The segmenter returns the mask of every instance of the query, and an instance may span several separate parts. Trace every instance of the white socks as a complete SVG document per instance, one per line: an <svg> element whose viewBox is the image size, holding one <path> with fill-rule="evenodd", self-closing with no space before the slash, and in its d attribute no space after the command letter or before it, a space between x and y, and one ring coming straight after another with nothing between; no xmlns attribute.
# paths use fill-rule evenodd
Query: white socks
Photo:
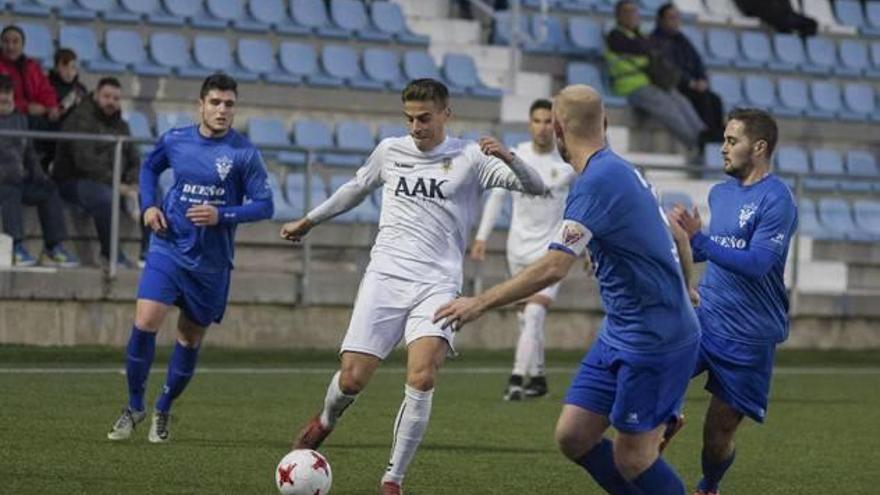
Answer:
<svg viewBox="0 0 880 495"><path fill-rule="evenodd" d="M321 424L325 427L332 428L343 413L356 399L358 395L348 395L343 392L339 385L340 371L336 371L329 385L325 398L324 408L320 416Z"/></svg>
<svg viewBox="0 0 880 495"><path fill-rule="evenodd" d="M408 467L415 454L428 426L432 403L433 389L428 391L421 391L406 385L404 399L394 424L394 436L391 456L386 473L382 478L382 482L391 481L401 483Z"/></svg>
<svg viewBox="0 0 880 495"><path fill-rule="evenodd" d="M543 376L545 363L544 350L544 324L547 310L542 304L528 303L522 312L517 314L520 322L520 335L517 345L513 370L511 374L522 376Z"/></svg>

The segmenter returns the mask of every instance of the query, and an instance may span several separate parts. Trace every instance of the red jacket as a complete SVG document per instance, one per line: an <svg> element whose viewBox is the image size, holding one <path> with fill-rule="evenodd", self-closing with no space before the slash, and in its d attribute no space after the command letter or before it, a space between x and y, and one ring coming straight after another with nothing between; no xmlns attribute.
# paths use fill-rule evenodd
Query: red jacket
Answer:
<svg viewBox="0 0 880 495"><path fill-rule="evenodd" d="M14 87L15 107L18 112L28 115L28 103L38 103L48 108L58 107L57 95L49 80L43 71L38 61L23 56L18 62L11 61L0 55L0 74L7 74L12 79Z"/></svg>

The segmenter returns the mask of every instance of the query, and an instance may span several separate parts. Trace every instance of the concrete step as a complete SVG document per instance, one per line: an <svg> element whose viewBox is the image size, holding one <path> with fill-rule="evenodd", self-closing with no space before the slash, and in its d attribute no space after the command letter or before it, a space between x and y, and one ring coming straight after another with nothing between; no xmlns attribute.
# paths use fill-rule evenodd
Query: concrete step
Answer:
<svg viewBox="0 0 880 495"><path fill-rule="evenodd" d="M449 0L394 0L401 8L408 21L418 19L444 19L449 17L450 13L450 4Z"/></svg>
<svg viewBox="0 0 880 495"><path fill-rule="evenodd" d="M408 19L409 27L416 33L429 36L432 48L436 45L454 45L458 46L479 45L481 41L481 27L477 21L458 19L413 17Z"/></svg>
<svg viewBox="0 0 880 495"><path fill-rule="evenodd" d="M848 289L855 289L876 290L880 291L880 266L874 265L850 264L847 267L847 277Z"/></svg>

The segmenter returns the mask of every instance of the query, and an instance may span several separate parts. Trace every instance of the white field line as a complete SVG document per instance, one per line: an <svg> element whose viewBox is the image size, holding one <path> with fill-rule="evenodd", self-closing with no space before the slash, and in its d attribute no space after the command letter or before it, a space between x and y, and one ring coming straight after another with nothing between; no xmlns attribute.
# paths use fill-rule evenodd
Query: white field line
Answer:
<svg viewBox="0 0 880 495"><path fill-rule="evenodd" d="M259 375L277 375L281 374L322 375L334 373L338 368L334 367L274 367L270 368L238 367L201 367L196 370L200 374ZM49 375L82 374L124 374L124 368L116 367L64 367L50 368L28 367L0 367L0 375L26 375L30 374ZM809 367L781 366L774 369L774 375L880 375L880 367ZM450 367L442 370L441 374L475 375L496 374L506 374L510 372L510 367ZM572 374L576 368L550 367L545 372L555 374ZM399 366L381 367L381 371L391 373L403 373L406 368ZM165 366L153 368L152 373L165 373Z"/></svg>

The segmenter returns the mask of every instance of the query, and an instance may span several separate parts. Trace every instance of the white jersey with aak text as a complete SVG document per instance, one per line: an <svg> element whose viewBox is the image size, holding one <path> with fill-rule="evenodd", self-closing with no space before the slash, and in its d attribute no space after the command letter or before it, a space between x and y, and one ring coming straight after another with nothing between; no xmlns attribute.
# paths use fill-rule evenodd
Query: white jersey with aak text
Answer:
<svg viewBox="0 0 880 495"><path fill-rule="evenodd" d="M410 136L385 139L380 142L352 181L362 191L368 192L381 186L383 191L379 229L372 252L368 270L410 280L461 284L463 255L483 189L500 187L520 191L525 188L512 169L500 159L483 154L475 142L449 137L430 152L420 152Z"/></svg>
<svg viewBox="0 0 880 495"><path fill-rule="evenodd" d="M512 211L507 243L507 256L510 265L529 265L544 255L561 223L570 184L576 176L574 169L564 161L555 149L549 153L539 154L535 152L531 140L520 144L513 149L517 155L539 173L549 193L542 196L533 196L516 192L512 192ZM510 193L504 189L494 189L486 203L476 238L485 241L490 235L496 219Z"/></svg>

